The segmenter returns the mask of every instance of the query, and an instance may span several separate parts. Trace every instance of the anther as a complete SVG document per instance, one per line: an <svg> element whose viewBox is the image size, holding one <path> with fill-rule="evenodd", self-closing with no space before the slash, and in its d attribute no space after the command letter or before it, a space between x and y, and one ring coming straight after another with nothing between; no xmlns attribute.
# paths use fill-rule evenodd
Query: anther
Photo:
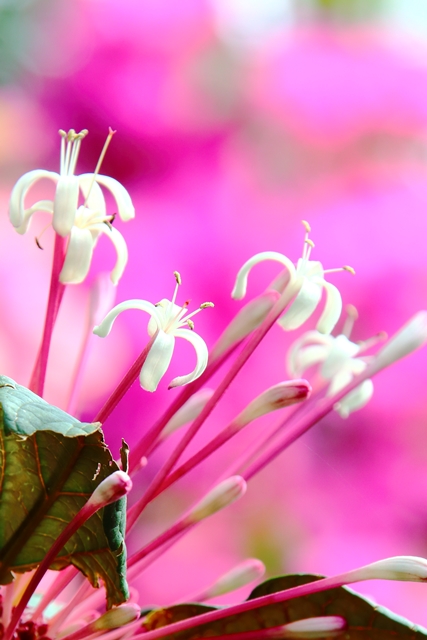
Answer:
<svg viewBox="0 0 427 640"><path fill-rule="evenodd" d="M61 128L58 132L61 137L63 138L67 137L67 133L63 130Z"/></svg>
<svg viewBox="0 0 427 640"><path fill-rule="evenodd" d="M350 266L347 265L342 267L343 269L344 270L354 275L356 274L355 270Z"/></svg>
<svg viewBox="0 0 427 640"><path fill-rule="evenodd" d="M174 271L173 274L175 278L177 284L180 285L182 284L181 276L179 272L178 271Z"/></svg>
<svg viewBox="0 0 427 640"><path fill-rule="evenodd" d="M190 329L190 330L194 330L194 322L192 320L188 319L187 322L187 324Z"/></svg>
<svg viewBox="0 0 427 640"><path fill-rule="evenodd" d="M312 248L316 247L315 246L314 242L311 239L307 238L306 238L304 242Z"/></svg>
<svg viewBox="0 0 427 640"><path fill-rule="evenodd" d="M44 250L40 243L38 238L36 237L35 236L35 241L38 248L42 250Z"/></svg>
<svg viewBox="0 0 427 640"><path fill-rule="evenodd" d="M309 223L307 221L303 220L301 222L305 229L307 233L311 232L311 227Z"/></svg>
<svg viewBox="0 0 427 640"><path fill-rule="evenodd" d="M206 303L202 303L199 308L201 309L210 308L214 307L214 303L210 302L204 302Z"/></svg>
<svg viewBox="0 0 427 640"><path fill-rule="evenodd" d="M354 321L358 319L358 312L355 306L351 304L348 304L346 307L346 312L348 317L349 317Z"/></svg>
<svg viewBox="0 0 427 640"><path fill-rule="evenodd" d="M68 132L67 137L68 137L68 141L71 141L75 139L76 135L76 133L74 129L70 129Z"/></svg>

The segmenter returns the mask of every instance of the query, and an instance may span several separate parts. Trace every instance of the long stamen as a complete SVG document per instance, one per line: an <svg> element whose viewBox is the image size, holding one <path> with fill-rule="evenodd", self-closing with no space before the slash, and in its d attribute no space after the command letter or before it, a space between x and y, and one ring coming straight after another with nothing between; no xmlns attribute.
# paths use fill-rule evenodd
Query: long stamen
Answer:
<svg viewBox="0 0 427 640"><path fill-rule="evenodd" d="M355 271L351 266L345 265L345 266L338 268L336 268L324 270L324 274L337 272L346 271L352 274L353 275L355 275L356 272Z"/></svg>
<svg viewBox="0 0 427 640"><path fill-rule="evenodd" d="M359 353L366 350L380 342L384 341L388 338L388 334L386 332L382 331L380 332L374 336L363 341L358 342L360 349Z"/></svg>
<svg viewBox="0 0 427 640"><path fill-rule="evenodd" d="M65 175L65 170L64 172L65 166L65 139L67 135L65 131L60 129L58 133L61 137L61 141L60 162L60 175Z"/></svg>
<svg viewBox="0 0 427 640"><path fill-rule="evenodd" d="M40 243L40 240L43 235L48 228L52 225L52 222L49 222L43 229L39 235L35 237L35 241L39 249L43 250L43 248Z"/></svg>
<svg viewBox="0 0 427 640"><path fill-rule="evenodd" d="M176 281L176 285L174 291L174 292L171 303L173 304L171 305L175 304L175 302L179 286L182 284L181 276L179 272L178 271L174 271L173 275L174 275Z"/></svg>
<svg viewBox="0 0 427 640"><path fill-rule="evenodd" d="M307 241L309 237L309 233L311 232L311 227L307 221L303 220L301 222L304 227L306 231L304 238L304 242L303 249L302 258L304 259L306 258L307 248Z"/></svg>
<svg viewBox="0 0 427 640"><path fill-rule="evenodd" d="M309 261L309 256L310 258L311 251L315 246L314 242L310 239L309 238L305 239L305 249L306 247L305 255L304 257L305 261Z"/></svg>
<svg viewBox="0 0 427 640"><path fill-rule="evenodd" d="M84 129L78 134L76 136L70 161L69 170L69 175L74 175L75 170L82 140L88 134L88 130Z"/></svg>
<svg viewBox="0 0 427 640"><path fill-rule="evenodd" d="M355 322L358 318L358 313L356 307L350 304L346 308L347 317L346 317L342 332L343 335L349 339Z"/></svg>
<svg viewBox="0 0 427 640"><path fill-rule="evenodd" d="M68 175L69 164L70 162L70 158L74 140L76 135L75 130L71 129L70 129L67 134L66 136L67 140L65 156L64 165L64 171L63 175Z"/></svg>
<svg viewBox="0 0 427 640"><path fill-rule="evenodd" d="M96 178L100 170L103 161L112 138L116 132L109 127L109 133L105 142L98 161L93 174L92 173L92 178L86 198L84 204L86 206L91 191Z"/></svg>

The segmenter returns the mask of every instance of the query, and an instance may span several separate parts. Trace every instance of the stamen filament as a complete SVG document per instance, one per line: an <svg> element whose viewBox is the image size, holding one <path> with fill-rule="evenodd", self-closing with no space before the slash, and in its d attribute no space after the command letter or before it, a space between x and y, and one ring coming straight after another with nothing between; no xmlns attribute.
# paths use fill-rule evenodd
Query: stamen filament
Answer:
<svg viewBox="0 0 427 640"><path fill-rule="evenodd" d="M109 126L109 133L105 142L98 161L93 174L87 195L84 202L84 206L86 206L91 191L94 183L98 174L110 143L116 131L111 129Z"/></svg>

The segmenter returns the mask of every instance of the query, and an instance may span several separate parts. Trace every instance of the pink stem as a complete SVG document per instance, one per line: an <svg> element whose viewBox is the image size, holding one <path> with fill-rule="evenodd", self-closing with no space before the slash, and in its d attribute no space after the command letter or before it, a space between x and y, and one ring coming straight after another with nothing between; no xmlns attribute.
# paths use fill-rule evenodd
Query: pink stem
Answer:
<svg viewBox="0 0 427 640"><path fill-rule="evenodd" d="M138 376L156 337L157 333L156 332L147 344L141 353L132 365L119 384L110 397L98 413L92 422L99 422L103 424L126 393L135 381Z"/></svg>
<svg viewBox="0 0 427 640"><path fill-rule="evenodd" d="M130 454L130 467L129 472L132 473L138 465L141 458L147 455L153 451L156 440L168 422L193 394L200 389L228 358L238 345L238 343L231 348L220 357L211 361L202 375L196 380L190 384L186 385L160 418L133 448Z"/></svg>
<svg viewBox="0 0 427 640"><path fill-rule="evenodd" d="M365 380L371 377L376 373L373 367L369 366L363 372L354 378L352 382L333 396L324 398L314 405L312 409L306 413L299 419L299 411L295 413L288 422L286 421L280 425L276 432L284 426L286 426L287 430L282 440L274 447L263 455L244 472L242 474L246 482L268 465L289 446L297 439L329 413L333 408L335 404Z"/></svg>
<svg viewBox="0 0 427 640"><path fill-rule="evenodd" d="M309 595L329 589L340 587L348 583L359 581L356 577L353 579L350 573L323 579L257 598L229 607L212 611L167 625L157 629L133 636L132 640L155 640L164 636L171 636L185 630L204 625L226 618L237 615L263 607L283 602L298 597Z"/></svg>
<svg viewBox="0 0 427 640"><path fill-rule="evenodd" d="M189 523L185 518L177 522L166 531L130 557L128 561L128 567L130 568L140 561L152 552L170 541L176 537L181 535L197 523L193 522Z"/></svg>
<svg viewBox="0 0 427 640"><path fill-rule="evenodd" d="M167 476L189 443L196 434L236 376L262 340L295 295L295 288L290 286L282 295L260 326L254 332L242 351L237 358L200 414L193 422L188 430L163 466L159 471L143 496L128 512L128 531L131 529L147 504L153 499Z"/></svg>
<svg viewBox="0 0 427 640"><path fill-rule="evenodd" d="M169 475L163 482L156 493L155 497L161 493L193 469L225 443L243 428L242 426L237 423L231 423L205 446Z"/></svg>
<svg viewBox="0 0 427 640"><path fill-rule="evenodd" d="M40 348L30 381L29 388L41 397L43 394L49 353L53 330L57 317L59 309L66 286L59 282L59 276L63 266L65 255L65 245L66 239L56 233L55 240L52 269L48 302L42 340Z"/></svg>
<svg viewBox="0 0 427 640"><path fill-rule="evenodd" d="M5 633L3 640L10 640L32 595L51 564L55 558L67 542L83 524L90 517L104 505L99 502L95 503L86 503L73 519L65 528L53 544L38 567L27 587L21 599L15 608L13 614L12 619Z"/></svg>

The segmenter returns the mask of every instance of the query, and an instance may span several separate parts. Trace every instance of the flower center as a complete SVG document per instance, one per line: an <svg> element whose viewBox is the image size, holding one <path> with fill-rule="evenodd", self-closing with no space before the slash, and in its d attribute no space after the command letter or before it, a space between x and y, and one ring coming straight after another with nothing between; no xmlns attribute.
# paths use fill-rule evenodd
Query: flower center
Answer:
<svg viewBox="0 0 427 640"><path fill-rule="evenodd" d="M316 246L313 241L308 237L311 230L310 224L306 221L302 219L302 223L305 229L304 243L302 257L297 264L297 270L299 274L307 277L314 276L319 276L323 277L324 274L345 271L355 275L355 270L350 266L346 265L342 267L324 270L320 262L310 261L311 250Z"/></svg>
<svg viewBox="0 0 427 640"><path fill-rule="evenodd" d="M214 303L208 302L202 303L198 309L187 315L185 315L191 300L186 300L181 308L175 303L179 286L182 284L181 276L179 272L175 271L174 275L176 283L172 299L168 304L166 311L166 319L164 331L168 333L172 333L175 330L186 325L192 330L194 330L194 322L190 319L203 309L210 307L214 307Z"/></svg>

